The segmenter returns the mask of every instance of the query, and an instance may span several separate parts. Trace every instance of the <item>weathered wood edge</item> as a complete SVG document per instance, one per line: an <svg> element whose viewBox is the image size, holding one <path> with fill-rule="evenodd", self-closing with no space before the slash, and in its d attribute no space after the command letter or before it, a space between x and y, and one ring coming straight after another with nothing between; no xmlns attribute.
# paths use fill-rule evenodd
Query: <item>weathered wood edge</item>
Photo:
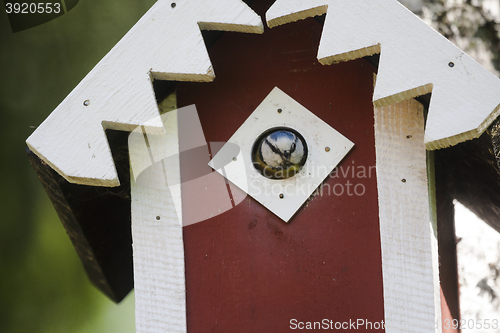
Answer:
<svg viewBox="0 0 500 333"><path fill-rule="evenodd" d="M85 185L71 184L61 176L31 151L27 148L27 155L55 209L92 283L115 302L119 302L133 289L132 246L130 223L130 184L128 180L128 148L126 142L129 133L118 131L107 131L121 184L118 188L104 188Z"/></svg>
<svg viewBox="0 0 500 333"><path fill-rule="evenodd" d="M241 0L216 0L212 1L194 0L178 3L161 0L157 2L89 73L33 133L26 141L30 149L68 181L72 183L111 187L120 185L104 133L107 129L131 131L138 126L146 126L149 131L163 132L161 122L155 122L158 112L151 84L154 79L186 81L212 81L215 76L200 30L204 29L256 33L262 33L264 29L261 18Z"/></svg>
<svg viewBox="0 0 500 333"><path fill-rule="evenodd" d="M318 52L318 58L321 63L327 65L337 62L346 61L381 53L377 82L373 99L375 107L393 104L433 92L425 134L426 149L433 150L448 147L480 136L483 132L500 113L499 104L500 80L477 63L466 54L434 30L395 0L382 0L375 2L367 0L357 0L341 2L328 0L277 0L266 14L268 25L271 27L327 13L323 33Z"/></svg>

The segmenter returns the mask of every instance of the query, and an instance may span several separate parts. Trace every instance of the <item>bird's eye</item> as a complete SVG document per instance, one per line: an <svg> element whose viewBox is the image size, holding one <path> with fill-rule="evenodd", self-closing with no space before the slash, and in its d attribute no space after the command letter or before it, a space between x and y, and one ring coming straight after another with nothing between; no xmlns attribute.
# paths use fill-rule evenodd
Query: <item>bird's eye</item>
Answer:
<svg viewBox="0 0 500 333"><path fill-rule="evenodd" d="M302 168L306 161L308 152L307 145L303 137L297 131L290 128L274 128L261 134L255 142L252 151L252 161L255 168L265 177L271 179L284 179L292 177Z"/></svg>

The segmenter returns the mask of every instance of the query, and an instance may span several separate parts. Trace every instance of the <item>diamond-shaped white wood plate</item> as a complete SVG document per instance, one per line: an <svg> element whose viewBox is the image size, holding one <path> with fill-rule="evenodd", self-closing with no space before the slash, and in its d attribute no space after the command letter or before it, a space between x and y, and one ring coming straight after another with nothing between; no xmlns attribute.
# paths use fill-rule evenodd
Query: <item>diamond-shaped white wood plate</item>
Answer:
<svg viewBox="0 0 500 333"><path fill-rule="evenodd" d="M286 222L292 217L321 183L347 154L354 144L322 120L276 87L270 93L228 141L234 145L225 145L209 163L211 167ZM254 142L265 132L270 129L283 127L294 129L304 137L308 148L308 157L302 169L292 177L280 180L268 179L253 167L251 155ZM235 145L239 147L239 151L234 149Z"/></svg>

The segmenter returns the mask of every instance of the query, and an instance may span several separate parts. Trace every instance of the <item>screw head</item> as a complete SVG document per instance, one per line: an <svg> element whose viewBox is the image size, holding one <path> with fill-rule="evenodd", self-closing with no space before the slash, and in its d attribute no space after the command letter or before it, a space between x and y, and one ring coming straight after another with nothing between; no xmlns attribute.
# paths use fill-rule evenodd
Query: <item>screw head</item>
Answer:
<svg viewBox="0 0 500 333"><path fill-rule="evenodd" d="M232 159L233 161L237 161L237 157L233 157Z"/></svg>
<svg viewBox="0 0 500 333"><path fill-rule="evenodd" d="M280 195L279 193L279 198L282 199L284 198L284 194L282 192Z"/></svg>
<svg viewBox="0 0 500 333"><path fill-rule="evenodd" d="M453 68L455 64L453 62L449 62L448 66L452 68L452 66Z"/></svg>
<svg viewBox="0 0 500 333"><path fill-rule="evenodd" d="M171 4L171 8L175 8L176 7L176 3L174 2L172 3Z"/></svg>
<svg viewBox="0 0 500 333"><path fill-rule="evenodd" d="M156 220L160 220L160 216L156 216Z"/></svg>
<svg viewBox="0 0 500 333"><path fill-rule="evenodd" d="M406 179L403 178L401 181L404 183L406 183Z"/></svg>
<svg viewBox="0 0 500 333"><path fill-rule="evenodd" d="M84 106L88 106L90 103L90 101L89 100L85 100L83 103Z"/></svg>
<svg viewBox="0 0 500 333"><path fill-rule="evenodd" d="M283 110L280 108L276 111L279 113L282 113Z"/></svg>
<svg viewBox="0 0 500 333"><path fill-rule="evenodd" d="M328 152L330 152L330 147L325 147L325 151Z"/></svg>

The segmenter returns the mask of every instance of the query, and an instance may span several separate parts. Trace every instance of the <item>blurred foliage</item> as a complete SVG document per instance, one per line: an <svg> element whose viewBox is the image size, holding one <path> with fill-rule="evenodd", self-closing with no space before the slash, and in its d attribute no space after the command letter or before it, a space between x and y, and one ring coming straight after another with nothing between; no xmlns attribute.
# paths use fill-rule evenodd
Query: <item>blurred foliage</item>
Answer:
<svg viewBox="0 0 500 333"><path fill-rule="evenodd" d="M97 2L82 0L72 11L50 22L18 33L12 33L6 13L0 12L0 157L0 290L0 332L6 333L107 332L134 332L133 321L133 296L117 307L90 284L74 249L25 155L25 140L79 82L153 4L154 0L135 1L129 0L118 1L102 0Z"/></svg>
<svg viewBox="0 0 500 333"><path fill-rule="evenodd" d="M423 0L424 6L423 18L442 34L468 53L489 70L495 72L500 72L500 38L499 34L500 24L498 13L496 15L489 9L498 6L498 2L481 0Z"/></svg>

